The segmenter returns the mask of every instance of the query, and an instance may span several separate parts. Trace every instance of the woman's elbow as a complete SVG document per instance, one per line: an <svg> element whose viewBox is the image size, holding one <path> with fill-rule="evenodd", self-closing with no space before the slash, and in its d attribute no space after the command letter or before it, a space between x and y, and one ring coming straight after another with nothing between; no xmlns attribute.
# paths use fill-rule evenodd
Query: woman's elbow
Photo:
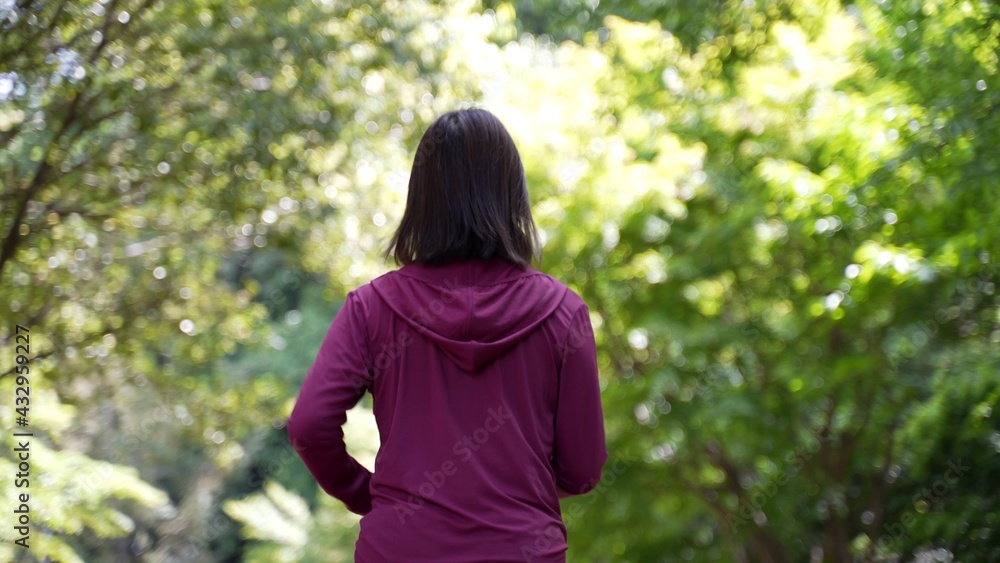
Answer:
<svg viewBox="0 0 1000 563"><path fill-rule="evenodd" d="M289 443L297 449L302 449L308 444L315 440L314 431L316 426L309 423L308 417L304 417L300 414L293 411L292 415L287 419L285 426Z"/></svg>
<svg viewBox="0 0 1000 563"><path fill-rule="evenodd" d="M557 481L557 489L562 493L561 497L575 496L585 494L593 490L597 486L601 479L601 475L599 473L597 476L588 478L578 478L568 479L564 478Z"/></svg>
<svg viewBox="0 0 1000 563"><path fill-rule="evenodd" d="M571 495L579 495L587 493L595 489L602 479L603 469L608 457L606 451L596 457L584 466L575 468L573 470L557 472L557 488Z"/></svg>

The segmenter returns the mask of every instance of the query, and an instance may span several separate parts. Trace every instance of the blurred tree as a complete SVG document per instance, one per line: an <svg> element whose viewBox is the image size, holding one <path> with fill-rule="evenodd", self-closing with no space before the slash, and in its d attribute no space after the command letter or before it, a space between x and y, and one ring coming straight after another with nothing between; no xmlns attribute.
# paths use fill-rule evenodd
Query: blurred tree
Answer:
<svg viewBox="0 0 1000 563"><path fill-rule="evenodd" d="M605 147L617 133L628 146L628 167L605 172L591 159L573 179L578 187L556 206L562 225L586 225L601 237L577 238L561 227L553 266L570 260L581 290L601 315L609 372L624 377L608 387L609 423L618 426L614 450L643 457L599 500L569 501L590 507L574 523L573 548L598 560L713 560L770 561L880 559L940 546L970 560L993 560L996 498L986 485L1000 467L995 454L979 454L973 470L930 507L917 507L918 524L886 538L899 511L936 477L924 468L947 469L944 449L915 460L912 443L898 436L922 401L940 402L943 387L931 385L934 357L954 347L976 354L973 366L995 378L999 333L995 289L998 219L983 190L996 190L995 160L986 155L997 137L996 120L986 118L996 103L996 7L990 4L867 5L845 9L832 2L771 3L765 8L772 21L688 45L656 25L605 19L607 40L599 33L582 44L601 44L616 71L599 79L599 98L621 101L606 110L613 128L596 132ZM961 385L968 395L940 434L970 437L969 447L985 447L995 426L975 421L997 405L991 387L956 383L967 375L960 369L937 377ZM933 88L934 79L962 85L960 118L950 88ZM678 179L683 147L691 147L694 166ZM642 195L622 212L623 194L636 182ZM910 485L892 488L901 471ZM635 417L642 430L620 422ZM925 63L940 56L938 68Z"/></svg>
<svg viewBox="0 0 1000 563"><path fill-rule="evenodd" d="M73 550L88 561L138 556L217 560L208 550L222 530L198 537L199 529L232 529L227 519L218 520L218 503L203 505L245 453L239 442L249 429L276 417L292 389L283 378L263 378L235 387L239 379L218 368L217 360L244 345L272 345L277 341L264 320L287 312L289 276L247 278L237 273L231 285L223 281L222 257L277 247L294 264L301 260L302 242L338 207L323 195L326 171L338 168L344 146L330 147L341 131L363 118L364 72L395 60L394 51L407 48L391 35L406 28L389 24L366 3L331 3L108 0L94 3L52 2L0 3L0 206L3 342L11 342L15 322L32 328L38 450L53 449L52 457L39 453L35 470L50 487L36 498L35 524L44 531L30 554L69 561ZM98 475L84 496L73 483L72 466ZM125 466L137 466L147 482L166 490L170 497L131 477ZM113 502L113 496L161 508L157 513ZM10 471L0 481L5 501L14 498ZM13 365L12 347L4 346L4 366ZM117 545L94 540L125 535ZM119 464L105 470L96 458ZM5 406L3 420L12 422L13 412Z"/></svg>
<svg viewBox="0 0 1000 563"><path fill-rule="evenodd" d="M996 560L1000 431L996 419L1000 332L996 290L1000 214L995 205L1000 14L995 3L794 1L564 2L430 3L148 1L109 0L92 4L0 2L0 225L1 339L9 343L15 322L31 327L34 342L32 424L38 432L39 538L30 555L58 560L349 560L356 519L316 488L285 442L281 426L340 295L389 268L375 258L402 212L409 159L422 130L441 112L475 102L497 112L519 142L545 243L543 269L567 281L590 302L599 341L611 459L604 484L589 496L564 501L573 561L812 561L893 560L940 548L966 561ZM377 439L364 404L348 429L354 449L369 456ZM13 498L9 453L0 459L0 495ZM294 534L275 531L276 521L297 523ZM0 368L13 365L11 345L3 347ZM14 413L4 405L0 417L12 426ZM24 555L2 545L0 556Z"/></svg>

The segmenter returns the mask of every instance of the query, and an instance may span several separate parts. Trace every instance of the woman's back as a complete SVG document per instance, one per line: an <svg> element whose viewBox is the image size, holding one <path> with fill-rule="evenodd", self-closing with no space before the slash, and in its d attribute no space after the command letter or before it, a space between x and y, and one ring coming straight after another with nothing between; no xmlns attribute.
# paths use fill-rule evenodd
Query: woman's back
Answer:
<svg viewBox="0 0 1000 563"><path fill-rule="evenodd" d="M499 260L472 261L440 267L411 265L376 280L358 292L367 305L374 352L395 357L376 361L373 394L382 443L372 483L373 511L363 519L358 561L368 560L367 554L384 554L388 560L443 561L447 552L453 561L560 560L566 547L556 489L556 478L564 489L581 493L597 484L606 457L592 335L587 342L579 333L590 327L586 306L579 297L553 278L530 270L522 271ZM563 473L557 475L550 460L556 440L557 406L561 404L561 416L572 420L561 437ZM570 328L577 330L566 369L560 372ZM402 553L382 549L395 538L409 551Z"/></svg>
<svg viewBox="0 0 1000 563"><path fill-rule="evenodd" d="M413 264L381 277L351 293L334 324L313 370L335 374L337 365L371 366L370 374L359 373L347 396L359 396L354 389L371 390L381 443L370 484L370 509L362 519L356 561L564 561L566 546L565 528L560 516L556 486L571 493L584 493L596 485L606 458L594 346L587 307L577 295L552 277L496 259L463 261L437 267ZM322 400L321 388L304 387L288 430L295 444L309 439L297 430L308 417L331 412L311 403ZM348 483L364 488L364 471Z"/></svg>
<svg viewBox="0 0 1000 563"><path fill-rule="evenodd" d="M540 246L529 208L524 170L514 143L502 124L487 111L472 109L447 113L436 120L421 138L411 173L406 209L388 249L402 267L351 292L335 317L304 382L287 426L290 440L321 487L362 517L355 557L360 562L565 561L566 533L557 499L594 489L607 458L593 333L585 301L560 282L529 267ZM381 443L372 474L345 451L342 429L347 413L366 392L371 392Z"/></svg>

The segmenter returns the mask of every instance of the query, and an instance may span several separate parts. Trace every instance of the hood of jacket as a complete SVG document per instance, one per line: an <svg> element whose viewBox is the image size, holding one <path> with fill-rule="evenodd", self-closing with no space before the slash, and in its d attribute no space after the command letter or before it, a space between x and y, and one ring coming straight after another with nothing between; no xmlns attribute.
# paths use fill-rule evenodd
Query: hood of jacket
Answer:
<svg viewBox="0 0 1000 563"><path fill-rule="evenodd" d="M373 280L371 284L375 294L398 316L417 332L429 339L464 371L474 373L521 341L557 310L569 289L554 278L530 268L523 270L502 259L471 259L439 265L412 263Z"/></svg>

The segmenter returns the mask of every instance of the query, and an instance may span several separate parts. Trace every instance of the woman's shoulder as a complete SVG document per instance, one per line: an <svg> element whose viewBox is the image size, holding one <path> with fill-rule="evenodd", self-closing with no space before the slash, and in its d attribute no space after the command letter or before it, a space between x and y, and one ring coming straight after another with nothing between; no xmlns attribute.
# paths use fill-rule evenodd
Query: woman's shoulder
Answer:
<svg viewBox="0 0 1000 563"><path fill-rule="evenodd" d="M583 298L573 287L562 280L550 274L536 270L530 270L533 275L529 277L536 279L535 283L546 284L560 289L564 291L563 306L574 311L582 306L586 306L586 302Z"/></svg>

